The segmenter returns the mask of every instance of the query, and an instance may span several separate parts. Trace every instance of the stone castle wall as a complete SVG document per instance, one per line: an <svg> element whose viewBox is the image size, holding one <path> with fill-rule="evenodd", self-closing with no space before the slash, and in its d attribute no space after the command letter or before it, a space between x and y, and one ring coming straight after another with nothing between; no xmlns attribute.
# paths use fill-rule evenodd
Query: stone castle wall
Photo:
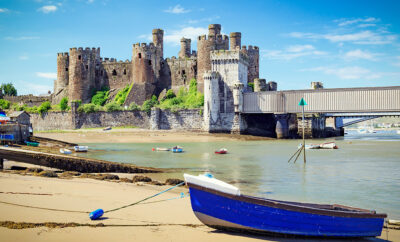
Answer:
<svg viewBox="0 0 400 242"><path fill-rule="evenodd" d="M171 87L170 87L176 94L182 85L183 86L187 88L189 87L190 81L192 78L196 78L197 74L197 61L195 57L190 57L180 58L172 57L171 59L167 58L166 60L170 69Z"/></svg>
<svg viewBox="0 0 400 242"><path fill-rule="evenodd" d="M101 89L102 87L106 86L110 88L110 90L115 89L121 89L125 87L129 84L131 84L132 74L132 63L128 59L124 62L120 61L118 63L115 59L109 60L107 57L101 64L100 69L96 71L96 77L97 89Z"/></svg>
<svg viewBox="0 0 400 242"><path fill-rule="evenodd" d="M3 99L10 101L12 103L16 103L21 104L19 105L25 104L30 107L34 106L38 106L42 103L46 101L51 101L51 97L49 96L35 96L31 94L29 95L11 96L3 96Z"/></svg>
<svg viewBox="0 0 400 242"><path fill-rule="evenodd" d="M48 113L44 113L43 115L37 114L34 113L30 114L30 122L31 120L33 130L35 131L56 130L71 129L73 128L72 121L71 112L50 112Z"/></svg>

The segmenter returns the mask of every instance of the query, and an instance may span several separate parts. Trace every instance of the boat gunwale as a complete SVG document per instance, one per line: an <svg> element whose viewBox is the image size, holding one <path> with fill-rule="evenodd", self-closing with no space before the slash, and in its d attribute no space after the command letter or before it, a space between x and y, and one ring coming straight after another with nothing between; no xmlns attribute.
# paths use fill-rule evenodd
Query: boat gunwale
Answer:
<svg viewBox="0 0 400 242"><path fill-rule="evenodd" d="M187 186L192 188L235 200L241 201L254 204L281 209L292 211L322 215L339 217L360 218L386 218L388 214L380 213L373 213L374 211L352 207L336 204L321 204L305 203L285 201L275 200L244 195L235 195L226 193L213 189L205 187L195 184L187 182ZM335 208L341 209L343 210L334 210Z"/></svg>

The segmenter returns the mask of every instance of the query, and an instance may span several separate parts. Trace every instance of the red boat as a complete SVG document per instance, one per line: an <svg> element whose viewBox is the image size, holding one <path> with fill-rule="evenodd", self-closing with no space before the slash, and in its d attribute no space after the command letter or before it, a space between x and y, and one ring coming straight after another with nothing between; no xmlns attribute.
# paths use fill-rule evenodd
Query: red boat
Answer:
<svg viewBox="0 0 400 242"><path fill-rule="evenodd" d="M227 154L227 149L223 148L214 152L216 153L214 154Z"/></svg>

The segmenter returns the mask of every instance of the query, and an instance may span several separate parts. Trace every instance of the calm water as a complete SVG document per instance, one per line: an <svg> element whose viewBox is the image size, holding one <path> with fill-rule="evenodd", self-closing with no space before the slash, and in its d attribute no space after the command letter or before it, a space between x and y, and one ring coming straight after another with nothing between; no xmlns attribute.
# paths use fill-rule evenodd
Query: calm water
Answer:
<svg viewBox="0 0 400 242"><path fill-rule="evenodd" d="M178 143L184 147L185 153L175 154L168 152L153 152L151 147L170 147L178 144L170 143L139 144L135 143L119 144L88 144L93 151L83 156L120 162L132 163L137 165L164 168L184 168L171 176L178 177L184 172L195 174L206 171L213 173L215 177L233 184L241 189L244 194L260 196L277 199L309 202L330 203L337 203L370 209L388 213L390 219L400 219L400 135L392 131L379 131L375 134L359 134L355 131L351 131L343 138L320 140L307 140L306 143L318 143L335 140L340 149L336 150L307 150L307 165L300 158L295 164L286 162L295 151L301 140L243 141L218 142L202 143ZM226 147L230 152L226 155L214 155L214 149Z"/></svg>

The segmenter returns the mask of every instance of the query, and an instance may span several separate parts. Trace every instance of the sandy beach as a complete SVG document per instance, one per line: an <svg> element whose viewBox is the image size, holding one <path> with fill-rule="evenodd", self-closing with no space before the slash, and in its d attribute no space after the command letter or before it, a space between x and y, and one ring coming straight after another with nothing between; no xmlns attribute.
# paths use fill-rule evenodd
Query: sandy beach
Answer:
<svg viewBox="0 0 400 242"><path fill-rule="evenodd" d="M168 130L153 130L129 128L119 129L114 129L107 131L103 131L101 128L97 129L66 130L55 132L35 132L34 136L36 136L60 140L73 143L103 143L107 142L114 143L151 143L174 142L211 142L233 140L267 140L272 138L258 137L247 135L221 134L214 134L199 132L180 132Z"/></svg>
<svg viewBox="0 0 400 242"><path fill-rule="evenodd" d="M268 241L310 241L310 239L283 238L222 232L202 225L193 214L188 197L178 198L181 192L187 193L187 188L177 188L150 200L148 202L172 199L172 200L150 203L144 203L106 214L102 220L96 221L91 221L85 212L100 208L107 210L135 202L169 187L130 183L115 182L78 178L69 179L47 178L6 173L2 172L0 176L0 221L27 222L34 223L35 228L15 229L0 227L1 241L255 241L259 240ZM40 223L50 223L76 223L81 226L74 227L54 228L50 226L41 226ZM84 213L46 210L35 208L11 205L5 203L11 203L29 206L57 209L82 211ZM389 230L388 237L390 241L400 241L400 230ZM379 241L386 240L387 235L385 229L380 238L368 239L368 241ZM312 241L320 241L320 239L313 239Z"/></svg>

